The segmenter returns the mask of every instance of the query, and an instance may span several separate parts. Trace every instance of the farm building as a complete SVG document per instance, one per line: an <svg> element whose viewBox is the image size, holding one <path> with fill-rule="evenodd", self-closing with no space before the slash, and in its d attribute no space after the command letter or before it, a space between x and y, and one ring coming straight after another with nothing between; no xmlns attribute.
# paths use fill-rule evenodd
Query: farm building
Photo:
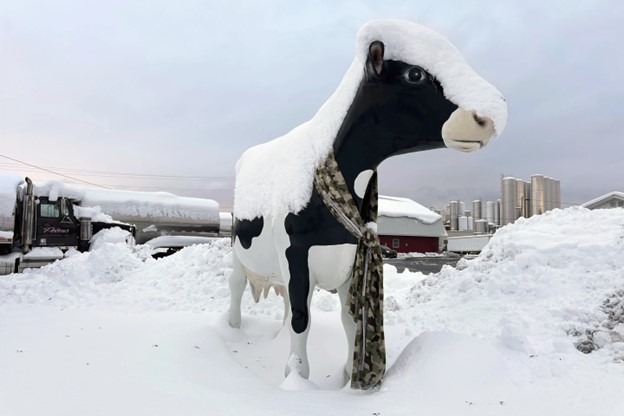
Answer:
<svg viewBox="0 0 624 416"><path fill-rule="evenodd" d="M378 212L378 232L381 244L403 253L416 252L439 252L443 245L447 235L441 216L427 208L407 198L380 196Z"/></svg>
<svg viewBox="0 0 624 416"><path fill-rule="evenodd" d="M582 204L583 207L590 209L620 208L624 208L624 192L613 191Z"/></svg>

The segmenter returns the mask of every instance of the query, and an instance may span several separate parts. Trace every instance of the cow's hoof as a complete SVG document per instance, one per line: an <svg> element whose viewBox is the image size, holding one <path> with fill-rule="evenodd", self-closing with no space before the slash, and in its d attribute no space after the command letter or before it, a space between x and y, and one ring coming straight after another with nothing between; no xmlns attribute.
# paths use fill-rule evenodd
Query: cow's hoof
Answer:
<svg viewBox="0 0 624 416"><path fill-rule="evenodd" d="M289 358L288 362L285 368L285 377L289 377L292 372L297 373L298 376L307 380L309 376L309 368L306 362L300 357L296 354L292 353Z"/></svg>
<svg viewBox="0 0 624 416"><path fill-rule="evenodd" d="M229 318L228 321L229 326L235 329L240 329L241 325L241 319L235 319Z"/></svg>

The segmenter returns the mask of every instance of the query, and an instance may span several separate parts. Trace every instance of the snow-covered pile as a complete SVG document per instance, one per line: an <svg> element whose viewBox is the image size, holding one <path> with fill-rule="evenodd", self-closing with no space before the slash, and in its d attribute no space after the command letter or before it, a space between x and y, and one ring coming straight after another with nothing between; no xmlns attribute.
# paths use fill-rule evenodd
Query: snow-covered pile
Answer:
<svg viewBox="0 0 624 416"><path fill-rule="evenodd" d="M525 354L543 357L556 357L573 349L574 345L587 330L595 331L607 324L608 312L601 306L611 298L614 305L619 305L614 297L624 289L624 209L592 211L578 208L551 211L543 215L520 220L499 230L476 259L458 263L457 268L445 267L440 273L431 275L419 284L394 293L397 302L410 310L417 319L415 330L450 330L499 341L507 347ZM605 359L624 359L624 327L618 315L611 329L612 341L603 343Z"/></svg>
<svg viewBox="0 0 624 416"><path fill-rule="evenodd" d="M229 301L229 293L224 275L231 265L229 239L215 239L212 244L191 246L172 256L157 260L151 258L150 246L133 246L115 241L123 240L128 233L118 228L98 232L99 238L93 242L96 250L78 254L40 269L30 269L21 274L7 276L0 281L0 305L23 304L36 304L40 303L62 307L76 307L81 308L97 306L123 310L129 308L135 310L175 310L198 311L206 309L215 312L224 310L225 303L216 304L211 300L218 292L221 298Z"/></svg>
<svg viewBox="0 0 624 416"><path fill-rule="evenodd" d="M241 219L251 219L262 216L275 218L290 212L297 213L306 206L312 191L312 181L316 167L322 162L328 153L351 104L362 79L369 46L375 40L383 41L385 48L384 58L398 60L423 67L439 80L443 87L445 96L462 108L493 119L497 135L503 132L507 117L507 108L500 92L472 70L458 50L441 35L426 27L406 21L390 20L379 20L370 22L361 27L356 36L356 56L341 83L312 119L280 137L269 142L252 147L243 154L236 167L237 175L235 191L235 217Z"/></svg>
<svg viewBox="0 0 624 416"><path fill-rule="evenodd" d="M554 211L509 225L498 231L478 258L427 276L385 266L385 322L389 369L381 391L362 394L342 389L342 366L346 352L337 296L321 290L314 294L310 338L311 384L295 380L283 385L283 371L288 355L288 332L280 330L284 303L274 295L256 305L247 292L243 299L243 329L229 328L224 317L230 300L227 280L231 259L230 239L216 239L208 244L189 247L170 257L154 260L145 246L131 247L121 243L105 243L93 252L76 254L41 269L0 278L0 414L155 414L252 414L256 415L295 414L387 415L420 413L430 415L621 415L624 408L624 348L622 314L624 307L624 209L589 211L579 208ZM307 391L285 391L278 386L302 389Z"/></svg>

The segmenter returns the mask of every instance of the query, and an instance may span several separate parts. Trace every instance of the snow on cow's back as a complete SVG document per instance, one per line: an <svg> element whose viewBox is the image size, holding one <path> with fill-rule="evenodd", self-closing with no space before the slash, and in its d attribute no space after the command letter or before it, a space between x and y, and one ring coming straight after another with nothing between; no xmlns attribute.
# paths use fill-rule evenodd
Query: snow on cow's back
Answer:
<svg viewBox="0 0 624 416"><path fill-rule="evenodd" d="M507 117L507 107L504 99L497 89L478 75L466 62L460 52L440 34L424 26L409 22L394 20L379 20L369 22L360 28L356 37L356 55L346 74L334 93L323 105L311 120L297 127L285 135L266 143L248 149L237 163L234 216L239 219L252 219L257 217L274 218L290 212L297 213L305 207L312 192L312 186L315 169L326 157L354 98L364 74L364 67L370 43L378 39L385 44L385 59L398 60L422 67L428 71L441 83L446 97L462 108L491 119L494 123L494 134L499 136L505 126Z"/></svg>

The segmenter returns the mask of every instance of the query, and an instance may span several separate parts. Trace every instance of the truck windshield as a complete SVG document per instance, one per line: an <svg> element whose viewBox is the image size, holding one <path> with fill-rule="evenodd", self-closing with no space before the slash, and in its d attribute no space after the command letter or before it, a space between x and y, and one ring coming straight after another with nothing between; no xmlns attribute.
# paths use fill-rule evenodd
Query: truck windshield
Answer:
<svg viewBox="0 0 624 416"><path fill-rule="evenodd" d="M41 217L46 218L58 218L60 213L58 206L55 204L49 204L44 203L40 204L40 213Z"/></svg>

